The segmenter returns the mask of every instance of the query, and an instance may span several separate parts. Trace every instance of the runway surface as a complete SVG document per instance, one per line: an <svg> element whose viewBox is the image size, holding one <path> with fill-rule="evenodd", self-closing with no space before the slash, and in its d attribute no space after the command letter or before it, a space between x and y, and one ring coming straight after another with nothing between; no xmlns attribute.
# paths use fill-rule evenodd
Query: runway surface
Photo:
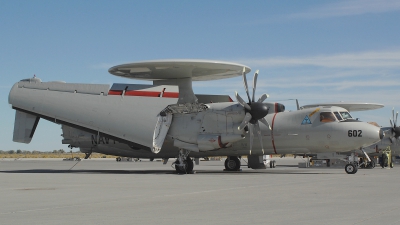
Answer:
<svg viewBox="0 0 400 225"><path fill-rule="evenodd" d="M256 171L242 166L243 172L223 172L223 161L201 161L199 166L195 166L196 174L177 175L171 167L171 160L166 166L159 162L145 160L141 162L119 162L109 159L97 159L83 160L70 170L77 161L63 161L59 159L23 160L0 159L0 224L183 224L351 224L400 224L400 165L395 165L394 169L359 169L357 174L352 175L346 174L343 168L296 168L296 164L303 159L285 159L277 159L277 168Z"/></svg>

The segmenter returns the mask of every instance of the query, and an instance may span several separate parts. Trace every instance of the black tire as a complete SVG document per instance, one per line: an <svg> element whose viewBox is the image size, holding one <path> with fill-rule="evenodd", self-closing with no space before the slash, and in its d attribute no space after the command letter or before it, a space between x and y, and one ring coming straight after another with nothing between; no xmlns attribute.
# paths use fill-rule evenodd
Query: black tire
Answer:
<svg viewBox="0 0 400 225"><path fill-rule="evenodd" d="M393 162L390 162L390 168L393 168L394 166Z"/></svg>
<svg viewBox="0 0 400 225"><path fill-rule="evenodd" d="M225 163L225 169L228 171L236 171L240 170L240 168L241 164L239 159L237 158L239 157L232 156L228 156L227 159L226 158L224 165Z"/></svg>
<svg viewBox="0 0 400 225"><path fill-rule="evenodd" d="M154 158L151 158L148 160L153 161L154 161Z"/></svg>
<svg viewBox="0 0 400 225"><path fill-rule="evenodd" d="M345 172L348 174L355 174L357 171L357 167L353 164L350 163L346 165L345 168Z"/></svg>
<svg viewBox="0 0 400 225"><path fill-rule="evenodd" d="M180 174L185 174L192 173L193 171L194 166L193 162L190 157L187 157L185 161L184 159L184 165L182 169L182 167L177 165L178 163L179 165L179 160L176 161L175 163L176 163L175 167L176 171Z"/></svg>

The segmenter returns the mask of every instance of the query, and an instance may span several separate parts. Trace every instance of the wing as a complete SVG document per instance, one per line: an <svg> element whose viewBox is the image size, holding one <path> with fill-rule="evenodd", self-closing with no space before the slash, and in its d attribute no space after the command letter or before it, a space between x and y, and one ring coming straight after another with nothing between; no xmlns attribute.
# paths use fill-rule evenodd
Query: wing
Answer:
<svg viewBox="0 0 400 225"><path fill-rule="evenodd" d="M384 107L384 105L375 103L368 103L350 102L338 102L334 103L326 103L316 104L306 105L299 107L304 109L306 108L310 108L322 106L335 106L344 108L349 111L351 112L356 111L362 111L373 110L378 109Z"/></svg>

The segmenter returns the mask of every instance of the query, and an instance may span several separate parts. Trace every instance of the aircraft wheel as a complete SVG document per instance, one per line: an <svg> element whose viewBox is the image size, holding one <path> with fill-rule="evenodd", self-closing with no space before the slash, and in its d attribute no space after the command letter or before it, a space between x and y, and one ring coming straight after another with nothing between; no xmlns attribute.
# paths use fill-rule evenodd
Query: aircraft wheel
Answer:
<svg viewBox="0 0 400 225"><path fill-rule="evenodd" d="M271 160L270 163L270 168L275 168L276 166L276 161L275 160Z"/></svg>
<svg viewBox="0 0 400 225"><path fill-rule="evenodd" d="M176 165L179 164L179 160L178 159L175 163L175 168L178 173L183 174L192 173L194 166L193 162L190 157L187 157L186 160L185 159L183 163L184 165L183 167Z"/></svg>
<svg viewBox="0 0 400 225"><path fill-rule="evenodd" d="M148 160L153 161L154 161L154 158L151 158Z"/></svg>
<svg viewBox="0 0 400 225"><path fill-rule="evenodd" d="M237 171L239 170L241 165L240 161L237 157L233 156L228 156L226 160L225 161L225 169L228 171Z"/></svg>
<svg viewBox="0 0 400 225"><path fill-rule="evenodd" d="M357 171L357 167L353 164L349 163L351 164L347 164L345 167L345 170L347 174L355 174Z"/></svg>
<svg viewBox="0 0 400 225"><path fill-rule="evenodd" d="M390 162L390 168L393 168L394 167L393 162Z"/></svg>

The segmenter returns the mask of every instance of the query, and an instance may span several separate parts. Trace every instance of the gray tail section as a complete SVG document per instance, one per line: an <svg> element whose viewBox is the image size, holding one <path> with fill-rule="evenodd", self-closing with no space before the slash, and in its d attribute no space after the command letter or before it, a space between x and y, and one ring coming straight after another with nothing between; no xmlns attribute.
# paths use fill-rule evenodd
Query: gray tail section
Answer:
<svg viewBox="0 0 400 225"><path fill-rule="evenodd" d="M40 118L40 117L23 112L16 110L14 127L13 140L15 142L26 143L30 143L34 134L35 131Z"/></svg>

